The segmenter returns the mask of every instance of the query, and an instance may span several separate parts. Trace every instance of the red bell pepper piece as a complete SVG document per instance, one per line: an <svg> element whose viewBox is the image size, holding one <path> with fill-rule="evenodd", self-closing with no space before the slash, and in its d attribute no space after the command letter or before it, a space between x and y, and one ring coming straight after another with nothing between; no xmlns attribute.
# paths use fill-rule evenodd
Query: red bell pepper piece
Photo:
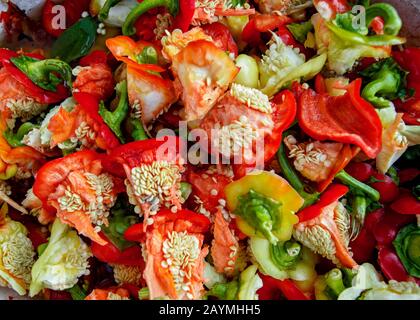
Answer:
<svg viewBox="0 0 420 320"><path fill-rule="evenodd" d="M348 187L343 185L335 184L329 187L321 196L317 203L309 207L305 208L297 214L299 218L299 223L295 227L297 241L301 237L309 241L313 247L311 249L332 260L334 254L334 259L336 259L344 266L350 268L357 266L357 264L352 258L340 228L337 222L337 214L336 209L339 199L349 191ZM325 252L326 244L322 242L319 242L317 236L309 237L305 236L305 231L311 232L311 228L316 226L322 228L324 232L328 233L330 237L330 245L335 248L335 252Z"/></svg>
<svg viewBox="0 0 420 320"><path fill-rule="evenodd" d="M208 254L208 248L203 246L204 238L204 234L208 232L211 224L210 220L203 215L187 210L180 210L176 213L166 209L161 211L153 217L154 222L147 231L146 235L145 248L148 252L145 271L143 274L150 291L150 300L160 296L163 292L173 299L177 299L182 298L185 294L177 291L174 278L165 265L167 262L164 243L174 237L179 239L181 234L193 238L197 241L200 252L196 257L190 257L194 264L188 269L192 274L188 279L192 286L197 286L202 289L203 275L203 264L205 256ZM191 299L197 298L198 295L193 290ZM183 272L187 269L185 265L179 266Z"/></svg>
<svg viewBox="0 0 420 320"><path fill-rule="evenodd" d="M88 237L92 240L102 245L108 243L97 232L94 227L95 221L90 213L90 209L91 204L98 205L98 200L100 195L103 210L109 210L113 205L116 200L118 194L124 190L122 180L108 175L104 177L107 181L109 188L98 195L98 189L93 186L91 181L92 177L99 177L103 172L101 157L102 156L90 150L73 153L63 158L50 161L38 171L33 188L34 194L39 198L43 205L43 209L54 216L55 215L64 223L76 228L78 232ZM79 204L75 207L63 206L61 200L64 197L69 197L68 192L73 197L77 197ZM108 222L105 216L101 221L105 226Z"/></svg>
<svg viewBox="0 0 420 320"><path fill-rule="evenodd" d="M182 199L179 197L180 192L181 174L184 170L184 161L182 157L184 145L183 141L177 137L165 137L161 139L153 139L138 141L121 146L113 150L106 161L104 161L105 167L108 171L118 176L127 177L130 189L137 191L133 196L139 209L142 211L145 221L148 221L149 215L155 215L163 205L172 209L176 208L180 211ZM149 186L146 194L143 187L139 184L138 178L132 172L140 170L144 167L150 167L157 163L162 169L157 170L167 170L172 172L172 179L170 183L158 176L160 172L149 170L149 179L156 179L163 180L160 185ZM146 230L147 224L142 226ZM156 195L162 195L161 199ZM165 191L161 191L164 187Z"/></svg>
<svg viewBox="0 0 420 320"><path fill-rule="evenodd" d="M92 242L91 246L92 254L99 260L106 263L113 264L121 264L131 266L139 266L144 268L145 263L144 262L142 254L141 247L137 245L134 245L122 251L121 251L114 245L109 241L106 245L102 245ZM105 238L105 234L101 233L101 236Z"/></svg>
<svg viewBox="0 0 420 320"><path fill-rule="evenodd" d="M245 26L241 34L241 39L248 44L253 47L258 47L258 44L259 46L261 40L260 36L261 36L260 32L257 30L256 26L255 19L251 19Z"/></svg>
<svg viewBox="0 0 420 320"><path fill-rule="evenodd" d="M246 42L250 45L254 47L258 46L261 42L261 33L270 31L290 23L294 21L288 16L283 16L272 14L258 14L249 20L249 21L245 26L242 32L241 36L242 40ZM293 39L293 37L290 38Z"/></svg>
<svg viewBox="0 0 420 320"><path fill-rule="evenodd" d="M105 150L111 150L121 145L118 139L106 124L103 119L98 113L99 107L99 102L96 97L86 93L78 92L80 93L74 93L73 96L74 98L81 107L94 122L96 125L96 130L98 134L102 139L105 145L99 146Z"/></svg>
<svg viewBox="0 0 420 320"><path fill-rule="evenodd" d="M396 212L400 214L416 215L420 215L420 201L417 200L413 195L409 194L404 194L391 204L391 208Z"/></svg>
<svg viewBox="0 0 420 320"><path fill-rule="evenodd" d="M157 12L159 11L151 9L150 11L145 13L141 16L137 20L134 25L136 29L136 34L140 40L147 41L153 41L156 39L156 35L154 32L155 28L156 30L157 18ZM156 13L153 12L156 11Z"/></svg>
<svg viewBox="0 0 420 320"><path fill-rule="evenodd" d="M172 24L172 28L175 29L181 29L183 33L184 32L188 31L190 25L193 19L194 14L195 10L195 0L179 0L179 11L177 15L174 19Z"/></svg>
<svg viewBox="0 0 420 320"><path fill-rule="evenodd" d="M362 82L359 78L353 82L348 86L347 93L342 96L333 97L326 94L318 94L310 89L303 91L299 99L298 108L298 118L300 126L304 132L313 138L319 140L329 140L357 145L371 158L375 158L381 149L382 139L382 124L373 106L360 97L360 90Z"/></svg>
<svg viewBox="0 0 420 320"><path fill-rule="evenodd" d="M132 168L146 163L150 163L154 161L164 160L166 159L158 159L158 149L166 143L168 143L165 137L164 139L152 139L137 141L122 145L114 149L105 160L104 163L105 168L110 172L119 176L124 176L125 172L123 166L124 164ZM180 154L183 154L185 146L183 141L179 138L174 138L174 144L169 146L168 147L165 154L160 154L168 160L176 162L180 160Z"/></svg>
<svg viewBox="0 0 420 320"><path fill-rule="evenodd" d="M285 15L267 14L259 14L254 17L255 23L255 28L260 32L267 32L293 22L293 19Z"/></svg>
<svg viewBox="0 0 420 320"><path fill-rule="evenodd" d="M138 242L144 242L146 238L145 239L145 235L143 223L137 223L139 224L135 224L127 228L124 233L124 237L127 241Z"/></svg>
<svg viewBox="0 0 420 320"><path fill-rule="evenodd" d="M339 184L333 184L321 195L317 203L311 206L307 207L302 210L298 212L297 216L299 217L299 222L304 222L313 219L317 217L322 213L322 209L327 206L343 197L349 190L347 186Z"/></svg>
<svg viewBox="0 0 420 320"><path fill-rule="evenodd" d="M333 167L328 176L325 180L318 183L317 190L320 192L324 191L333 181L336 175L347 166L348 163L358 154L360 150L358 147L347 144L345 144L341 150L335 162Z"/></svg>
<svg viewBox="0 0 420 320"><path fill-rule="evenodd" d="M192 233L205 233L209 231L211 223L209 219L205 216L186 209L180 210L176 213L174 213L170 210L164 209L154 216L154 221L153 228L159 228L160 224L169 223L173 223L175 229L178 224L183 225L182 221L188 221L185 231ZM131 225L124 233L124 238L128 241L132 241L141 242L145 241L146 232L145 231L142 223Z"/></svg>
<svg viewBox="0 0 420 320"><path fill-rule="evenodd" d="M234 54L235 58L238 54L238 48L236 43L232 35L227 27L219 22L214 22L216 23L206 24L201 27L206 34L210 36L218 47L224 51L227 51Z"/></svg>
<svg viewBox="0 0 420 320"><path fill-rule="evenodd" d="M192 189L193 195L199 197L203 204L204 208L208 210L213 213L218 209L215 208L219 205L218 200L225 198L224 189L233 180L225 175L216 173L208 174L204 171L205 172L195 172L191 170L187 174L187 181L192 184ZM217 195L212 195L211 189L217 190ZM218 182L216 183L214 182L214 178Z"/></svg>
<svg viewBox="0 0 420 320"><path fill-rule="evenodd" d="M408 76L408 81L413 83L416 81L420 81L420 48L410 47L405 49L402 51L394 51L393 56L401 67L406 70L410 72Z"/></svg>
<svg viewBox="0 0 420 320"><path fill-rule="evenodd" d="M107 53L103 50L94 50L89 54L85 56L79 61L79 65L84 67L93 65L94 64L107 64L108 62L108 57Z"/></svg>
<svg viewBox="0 0 420 320"><path fill-rule="evenodd" d="M327 89L325 81L325 79L321 74L317 74L315 78L315 89L316 93L320 94L324 94L327 93Z"/></svg>
<svg viewBox="0 0 420 320"><path fill-rule="evenodd" d="M265 300L271 300L277 297L277 292L281 292L284 297L288 300L312 300L300 290L293 281L289 279L283 280L278 280L269 276L260 274L260 276L263 281L263 287L258 290L257 293L260 299Z"/></svg>
<svg viewBox="0 0 420 320"><path fill-rule="evenodd" d="M161 67L154 64L139 64L136 59L136 56L142 53L143 49L148 46L153 46L159 53L158 47L149 42L144 41L140 41L136 42L128 36L117 36L117 37L106 39L106 45L113 55L117 60L125 63L129 66L137 70L156 72L162 72L166 70Z"/></svg>

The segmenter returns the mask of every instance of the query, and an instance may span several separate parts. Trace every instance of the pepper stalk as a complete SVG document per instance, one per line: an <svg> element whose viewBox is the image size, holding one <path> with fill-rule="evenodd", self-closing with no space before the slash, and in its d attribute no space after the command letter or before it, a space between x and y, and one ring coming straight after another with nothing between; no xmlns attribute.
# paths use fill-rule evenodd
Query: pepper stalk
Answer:
<svg viewBox="0 0 420 320"><path fill-rule="evenodd" d="M14 65L28 77L31 81L42 89L55 92L59 83L64 80L68 87L72 87L72 70L69 64L58 59L50 59L40 60L22 55L10 59ZM62 80L56 76L57 72L62 78Z"/></svg>
<svg viewBox="0 0 420 320"><path fill-rule="evenodd" d="M375 202L379 201L380 195L378 191L354 178L347 173L343 169L334 177L351 188L351 191L353 195L352 204L352 233L351 238L354 239L357 237L364 223L365 218L367 211L368 206L370 202Z"/></svg>
<svg viewBox="0 0 420 320"><path fill-rule="evenodd" d="M24 122L19 128L16 133L16 134L11 130L6 130L3 134L4 137L8 143L8 144L14 148L19 147L24 145L22 142L23 137L30 131L35 128L39 128L40 127L29 122Z"/></svg>
<svg viewBox="0 0 420 320"><path fill-rule="evenodd" d="M150 10L157 7L166 7L172 16L176 16L179 11L179 0L145 0L140 3L130 12L125 21L122 28L123 34L130 36L136 33L136 29L135 29L134 25L138 18L145 13Z"/></svg>
<svg viewBox="0 0 420 320"><path fill-rule="evenodd" d="M102 100L99 107L99 113L105 122L119 139L123 144L125 141L124 136L121 130L121 125L124 120L128 114L129 110L128 98L127 93L127 82L122 80L116 87L118 97L119 95L119 100L117 108L113 112L107 110Z"/></svg>
<svg viewBox="0 0 420 320"><path fill-rule="evenodd" d="M368 81L362 92L362 97L369 101L377 108L382 108L393 107L393 103L390 101L399 97L403 99L406 94L406 79L408 72L404 71L395 61L393 58L387 58L372 65L359 73Z"/></svg>
<svg viewBox="0 0 420 320"><path fill-rule="evenodd" d="M120 0L106 0L105 4L103 6L100 10L98 16L100 21L103 21L107 19L108 18L110 9L122 1Z"/></svg>
<svg viewBox="0 0 420 320"><path fill-rule="evenodd" d="M379 201L380 197L380 195L378 191L354 178L347 173L343 170L342 170L334 177L339 180L346 185L353 188L359 195L365 195L375 202Z"/></svg>
<svg viewBox="0 0 420 320"><path fill-rule="evenodd" d="M382 17L384 20L384 33L388 35L398 35L399 32L402 26L402 21L396 9L391 5L387 3L377 3L367 7L366 12L366 23L368 27L376 17Z"/></svg>
<svg viewBox="0 0 420 320"><path fill-rule="evenodd" d="M338 268L334 268L324 275L318 278L315 283L315 295L318 300L337 300L337 299L341 292L343 292L346 288L344 284L342 271Z"/></svg>
<svg viewBox="0 0 420 320"><path fill-rule="evenodd" d="M149 138L147 134L140 119L132 117L129 120L129 122L132 128L131 133L131 135L134 141L138 141L150 139Z"/></svg>
<svg viewBox="0 0 420 320"><path fill-rule="evenodd" d="M319 196L319 192L311 193L307 193L304 189L304 185L301 181L298 175L293 168L288 159L285 150L284 143L282 142L279 149L277 153L277 158L283 174L292 186L299 194L304 200L304 204L302 208L307 207L315 203Z"/></svg>

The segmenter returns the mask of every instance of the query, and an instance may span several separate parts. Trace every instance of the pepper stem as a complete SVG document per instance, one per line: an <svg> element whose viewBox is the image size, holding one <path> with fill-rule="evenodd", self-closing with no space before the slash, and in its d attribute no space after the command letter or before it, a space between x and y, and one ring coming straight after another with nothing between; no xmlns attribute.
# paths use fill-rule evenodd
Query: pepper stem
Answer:
<svg viewBox="0 0 420 320"><path fill-rule="evenodd" d="M129 112L129 108L127 92L127 82L122 80L117 86L117 90L119 97L119 101L116 109L112 112L107 109L102 100L99 107L99 113L105 122L119 139L123 144L125 141L124 136L121 130L121 125L124 120Z"/></svg>
<svg viewBox="0 0 420 320"><path fill-rule="evenodd" d="M130 118L130 120L129 120L132 127L131 135L134 140L137 141L145 140L149 139L149 138L143 126L141 119L134 118Z"/></svg>
<svg viewBox="0 0 420 320"><path fill-rule="evenodd" d="M99 20L102 21L103 21L108 18L110 9L121 1L122 0L106 0L106 1L102 8L100 9L99 14Z"/></svg>
<svg viewBox="0 0 420 320"><path fill-rule="evenodd" d="M325 275L325 279L326 283L336 297L338 297L341 292L345 290L345 287L343 282L342 273L340 269L335 268L330 271Z"/></svg>
<svg viewBox="0 0 420 320"><path fill-rule="evenodd" d="M361 195L365 194L366 195L371 199L374 201L379 201L380 197L380 195L378 191L367 185L354 178L347 173L343 170L342 170L334 177L336 178L345 184L356 189L356 190L361 192Z"/></svg>
<svg viewBox="0 0 420 320"><path fill-rule="evenodd" d="M319 196L319 193L316 192L311 194L304 191L304 186L299 177L290 163L287 157L285 150L284 143L282 142L279 149L277 153L277 158L280 166L284 175L293 188L304 198L304 203L303 208L307 207L315 203Z"/></svg>
<svg viewBox="0 0 420 320"><path fill-rule="evenodd" d="M369 6L366 10L366 24L369 26L373 19L379 16L383 18L385 22L384 30L385 34L390 35L397 36L402 26L402 21L396 9L392 5L385 3L377 3Z"/></svg>
<svg viewBox="0 0 420 320"><path fill-rule="evenodd" d="M362 227L363 226L366 214L367 204L366 198L364 196L360 196L356 195L353 200L353 203L352 208L353 206L352 216L353 220L352 221L352 233L351 238L354 239L358 236Z"/></svg>
<svg viewBox="0 0 420 320"><path fill-rule="evenodd" d="M140 300L145 300L149 299L149 297L150 293L148 288L146 287L141 289L138 292L139 301Z"/></svg>

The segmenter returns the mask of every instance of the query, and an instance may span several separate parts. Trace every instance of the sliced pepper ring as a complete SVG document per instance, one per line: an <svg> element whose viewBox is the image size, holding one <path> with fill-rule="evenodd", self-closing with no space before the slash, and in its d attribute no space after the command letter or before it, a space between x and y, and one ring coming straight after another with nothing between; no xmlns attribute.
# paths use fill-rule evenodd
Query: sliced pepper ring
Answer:
<svg viewBox="0 0 420 320"><path fill-rule="evenodd" d="M229 184L225 189L228 209L233 213L239 205L239 197L247 195L252 190L262 196L279 203L281 209L276 213L278 218L276 225L273 226L272 233L276 236L279 241L286 241L291 238L294 224L298 223L298 219L294 213L298 211L302 206L304 202L303 198L293 189L285 179L273 173L265 171L255 171L240 179ZM254 227L249 225L243 218L238 216L237 223L240 230L248 236L253 236L257 235L264 238Z"/></svg>

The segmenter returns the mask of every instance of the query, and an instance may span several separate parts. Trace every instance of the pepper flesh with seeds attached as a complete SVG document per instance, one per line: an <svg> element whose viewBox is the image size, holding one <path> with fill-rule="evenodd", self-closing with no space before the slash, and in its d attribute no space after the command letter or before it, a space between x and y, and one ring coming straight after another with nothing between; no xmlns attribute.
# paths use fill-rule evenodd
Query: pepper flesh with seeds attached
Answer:
<svg viewBox="0 0 420 320"><path fill-rule="evenodd" d="M338 264L351 268L357 266L357 263L352 259L348 249L349 235L349 216L342 204L338 200L348 192L348 188L345 185L333 184L323 193L317 203L304 209L298 213L299 223L295 226L294 235L296 239L309 248Z"/></svg>
<svg viewBox="0 0 420 320"><path fill-rule="evenodd" d="M159 7L166 7L169 11L172 16L176 16L179 11L179 0L144 0L139 4L130 12L125 21L122 28L123 34L129 36L135 34L136 32L134 25L136 21L141 15L154 8Z"/></svg>
<svg viewBox="0 0 420 320"><path fill-rule="evenodd" d="M144 229L146 230L147 226L153 224L153 220L152 216L156 214L162 206L167 206L175 211L181 209L181 193L180 188L181 178L181 174L184 170L184 161L181 156L181 152L184 145L181 139L177 137L163 137L165 138L143 140L126 144L115 149L109 154L109 158L105 162L105 166L109 171L126 178L125 182L129 200L135 207L135 212L145 217Z"/></svg>
<svg viewBox="0 0 420 320"><path fill-rule="evenodd" d="M122 191L122 182L118 179L113 177L107 173L103 173L101 156L93 151L88 150L79 152L49 162L38 171L33 188L34 194L42 201L44 209L53 214L56 213L62 222L73 226L80 232L99 244L104 245L108 243L98 234L98 230L93 225L99 226L103 224L108 225L107 217L110 209L116 201L116 195Z"/></svg>
<svg viewBox="0 0 420 320"><path fill-rule="evenodd" d="M150 299L158 298L168 296L173 299L198 299L203 295L204 259L208 252L208 248L203 246L204 234L210 229L210 223L209 219L202 215L188 210L181 210L176 213L174 213L169 210L163 210L154 216L155 223L145 232L141 225L134 225L127 229L125 234L127 238L145 243L147 255L144 277L150 292Z"/></svg>

